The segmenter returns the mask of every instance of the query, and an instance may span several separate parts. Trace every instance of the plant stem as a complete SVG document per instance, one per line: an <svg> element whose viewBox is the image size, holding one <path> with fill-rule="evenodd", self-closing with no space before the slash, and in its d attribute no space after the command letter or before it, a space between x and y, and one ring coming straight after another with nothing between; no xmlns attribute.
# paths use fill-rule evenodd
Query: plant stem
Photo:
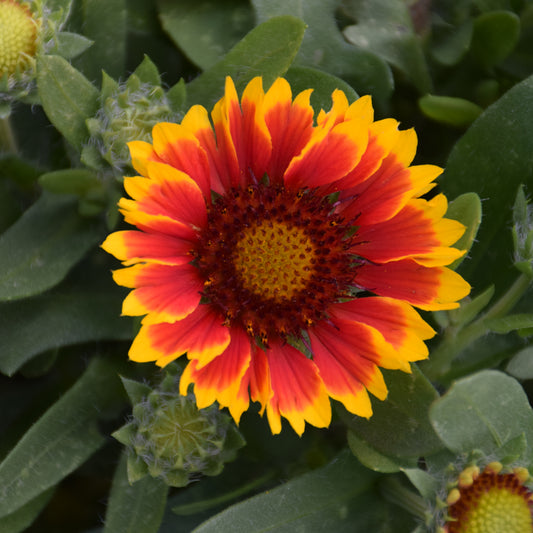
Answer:
<svg viewBox="0 0 533 533"><path fill-rule="evenodd" d="M0 119L0 152L14 153L18 152L17 144L9 120L9 116Z"/></svg>
<svg viewBox="0 0 533 533"><path fill-rule="evenodd" d="M431 355L431 360L426 362L422 366L425 374L427 378L433 381L438 381L449 369L453 360L458 354L472 343L490 331L486 324L487 320L503 317L513 308L523 295L528 288L531 282L531 278L525 274L521 274L515 281L506 293L483 315L473 322L462 329L458 331L454 328L450 328L447 332L444 339L441 343Z"/></svg>
<svg viewBox="0 0 533 533"><path fill-rule="evenodd" d="M379 484L380 492L386 500L401 507L420 519L426 519L427 508L423 499L420 495L405 487L397 478L388 476Z"/></svg>

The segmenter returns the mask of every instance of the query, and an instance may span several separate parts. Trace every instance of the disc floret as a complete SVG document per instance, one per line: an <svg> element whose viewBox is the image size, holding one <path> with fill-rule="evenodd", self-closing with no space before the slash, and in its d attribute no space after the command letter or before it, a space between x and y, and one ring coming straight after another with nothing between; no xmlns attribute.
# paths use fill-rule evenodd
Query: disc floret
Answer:
<svg viewBox="0 0 533 533"><path fill-rule="evenodd" d="M208 214L208 227L203 233L197 255L197 264L206 280L203 296L222 310L228 324L241 323L251 336L259 336L266 344L270 336L300 336L301 331L327 316L328 305L349 295L355 275L354 263L358 259L349 252L351 225L343 220L327 197L315 195L311 190L295 192L279 186L254 185L244 189L234 189L228 194L215 200Z"/></svg>

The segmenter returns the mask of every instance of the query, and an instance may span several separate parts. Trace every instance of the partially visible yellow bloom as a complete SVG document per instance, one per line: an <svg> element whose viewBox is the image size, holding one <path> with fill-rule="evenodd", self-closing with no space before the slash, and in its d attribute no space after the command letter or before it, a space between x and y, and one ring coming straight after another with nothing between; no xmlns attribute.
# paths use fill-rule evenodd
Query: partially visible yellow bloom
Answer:
<svg viewBox="0 0 533 533"><path fill-rule="evenodd" d="M528 470L520 467L506 472L500 463L495 462L487 465L481 474L478 467L468 467L458 476L458 486L453 488L448 494L447 500L448 508L448 521L441 532L446 533L530 533L533 529L533 494L525 485L530 476Z"/></svg>
<svg viewBox="0 0 533 533"><path fill-rule="evenodd" d="M29 67L36 52L37 30L37 24L27 6L19 3L14 0L0 0L0 78L6 74L9 76L19 71L23 71Z"/></svg>

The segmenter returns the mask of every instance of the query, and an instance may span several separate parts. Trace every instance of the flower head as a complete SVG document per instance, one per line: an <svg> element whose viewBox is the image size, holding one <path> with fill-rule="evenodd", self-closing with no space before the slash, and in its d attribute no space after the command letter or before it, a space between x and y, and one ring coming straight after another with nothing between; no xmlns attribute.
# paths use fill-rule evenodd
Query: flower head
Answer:
<svg viewBox="0 0 533 533"><path fill-rule="evenodd" d="M448 520L442 531L446 533L528 533L533 530L533 493L524 485L529 479L529 473L527 469L518 467L508 471L503 471L501 463L494 462L487 465L482 472L476 467L468 467L459 475L457 487L450 490L447 500L448 506Z"/></svg>
<svg viewBox="0 0 533 533"><path fill-rule="evenodd" d="M0 77L12 75L19 71L23 71L29 67L36 51L37 31L37 23L34 19L28 7L14 0L0 0Z"/></svg>
<svg viewBox="0 0 533 533"><path fill-rule="evenodd" d="M341 402L354 414L370 418L372 410L368 392L383 400L388 393L379 367L410 371L410 362L428 357L424 341L435 334L412 307L429 310L451 309L470 291L466 281L446 267L463 253L451 247L465 230L460 223L443 218L448 204L442 193L427 201L420 197L431 189L442 169L431 165L410 166L418 143L413 130L400 131L394 119L375 121L370 97L362 97L350 105L342 91L334 91L331 111L319 113L314 123L309 89L292 98L289 82L280 78L265 93L259 76L247 85L240 101L231 78L226 79L225 96L213 107L212 124L204 107L192 106L180 124L162 123L153 128L153 144L140 141L129 142L133 166L142 176L125 178L124 186L131 199L122 198L118 204L127 222L139 228L110 234L102 246L123 262L126 268L113 272L116 283L133 289L123 303L123 314L144 317L129 354L133 361L154 361L162 367L186 353L190 360L179 383L181 395L193 384L199 408L217 401L238 421L253 399L266 412L273 433L280 432L282 415L300 435L307 422L319 427L329 426L331 415L329 396Z"/></svg>

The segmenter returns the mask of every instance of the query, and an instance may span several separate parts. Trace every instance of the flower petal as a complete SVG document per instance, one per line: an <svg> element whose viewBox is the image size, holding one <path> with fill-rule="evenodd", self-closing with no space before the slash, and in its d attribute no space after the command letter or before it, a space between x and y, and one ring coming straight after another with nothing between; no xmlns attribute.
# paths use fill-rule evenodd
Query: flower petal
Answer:
<svg viewBox="0 0 533 533"><path fill-rule="evenodd" d="M243 94L243 109L247 109L245 115L241 109L236 90L231 78L226 77L225 96L215 104L212 113L212 117L216 135L219 161L219 170L222 183L225 188L235 187L248 185L254 177L259 182L266 170L271 151L271 146L269 134L260 111L263 95L261 78L254 78L245 89L246 98Z"/></svg>
<svg viewBox="0 0 533 533"><path fill-rule="evenodd" d="M317 125L328 130L329 130L334 126L345 120L346 112L350 106L344 92L336 88L331 94L331 107L328 112L321 108L316 119Z"/></svg>
<svg viewBox="0 0 533 533"><path fill-rule="evenodd" d="M248 392L245 396L242 392L241 382L250 364L251 356L250 338L242 328L237 327L230 330L231 340L226 349L209 363L201 368L198 367L197 361L193 360L189 363L181 377L180 384L180 394L185 395L190 384L194 382L194 391L199 409L206 407L217 401L222 407L228 407L234 419L238 423L243 412L248 408L249 402Z"/></svg>
<svg viewBox="0 0 533 533"><path fill-rule="evenodd" d="M313 110L310 104L311 89L298 94L293 103L290 86L284 78L278 78L266 93L263 106L265 121L270 134L272 145L272 155L267 170L271 183L283 184L282 178L291 160L300 153L311 137L313 126Z"/></svg>
<svg viewBox="0 0 533 533"><path fill-rule="evenodd" d="M122 198L118 205L126 221L137 226L142 230L146 229L166 233L187 239L194 240L199 229L205 227L207 220L207 211L204 197L198 185L186 174L163 163L147 161L146 166L149 177L127 177L124 181L125 190L134 200Z"/></svg>
<svg viewBox="0 0 533 533"><path fill-rule="evenodd" d="M199 305L197 309L182 320L172 323L163 323L151 324L142 326L131 347L129 354L131 360L138 362L156 361L157 366L165 366L186 352L189 358L194 360L196 364L206 364L222 353L227 347L230 341L230 331L228 327L222 325L223 318L207 305Z"/></svg>
<svg viewBox="0 0 533 533"><path fill-rule="evenodd" d="M146 165L148 161L158 161L159 159L152 145L144 141L131 141L127 143L130 153L132 164L135 170L141 175L146 176L147 174L147 170Z"/></svg>
<svg viewBox="0 0 533 533"><path fill-rule="evenodd" d="M372 414L372 408L367 394L367 390L380 399L385 399L387 395L387 389L378 366L382 360L389 360L393 357L392 348L377 330L362 323L338 321L338 328L326 323L321 323L309 331L313 356L313 360L319 369L323 381L330 396L342 402L349 411L360 416L369 418Z"/></svg>
<svg viewBox="0 0 533 533"><path fill-rule="evenodd" d="M389 154L391 149L395 144L400 133L398 129L398 121L391 119L385 119L368 125L369 139L367 147L359 162L352 171L340 180L329 185L325 192L328 193L350 189L363 182L375 173L381 165L385 157Z"/></svg>
<svg viewBox="0 0 533 533"><path fill-rule="evenodd" d="M443 170L433 165L409 166L416 152L417 136L413 129L396 132L388 131L388 142L395 142L374 174L350 189L341 190L340 199L345 201L342 207L347 217L356 218L358 224L373 224L387 220L400 211L409 200L420 196L429 190L434 186L433 181Z"/></svg>
<svg viewBox="0 0 533 533"><path fill-rule="evenodd" d="M242 118L241 131L234 137L240 168L251 172L253 179L260 181L266 172L271 158L272 148L272 141L265 120L263 106L264 94L261 77L255 77L248 84L244 90L241 98Z"/></svg>
<svg viewBox="0 0 533 533"><path fill-rule="evenodd" d="M360 287L380 295L394 298L405 301L421 309L428 310L438 310L453 309L459 306L457 302L470 292L470 286L460 275L445 267L435 267L429 268L421 265L410 259L405 259L398 261L381 264L364 264L357 268L356 282Z"/></svg>
<svg viewBox="0 0 533 533"><path fill-rule="evenodd" d="M154 182L148 195L137 200L138 208L148 213L166 215L197 228L204 228L207 222L207 213L205 199L197 183L186 174L166 164L150 161L147 165L149 178Z"/></svg>
<svg viewBox="0 0 533 533"><path fill-rule="evenodd" d="M131 267L114 271L113 278L117 284L136 289L131 291L124 301L122 311L123 315L136 316L147 315L142 321L146 324L161 322L172 322L182 319L195 310L200 301L203 282L197 269L189 264L174 266L155 264L138 264Z"/></svg>
<svg viewBox="0 0 533 533"><path fill-rule="evenodd" d="M220 167L221 164L216 145L215 134L208 115L207 110L202 106L196 105L191 107L182 120L181 125L197 139L207 156L209 164L209 169L211 189L220 194L224 193L224 188L222 184L220 176L222 171Z"/></svg>
<svg viewBox="0 0 533 533"><path fill-rule="evenodd" d="M376 329L381 333L386 341L393 346L397 360L410 361L416 361L427 358L428 350L423 341L433 337L435 332L408 303L384 297L364 297L337 304L331 308L332 321L340 320L363 323ZM383 358L379 364L384 367L391 368ZM401 363L395 362L393 368L402 368Z"/></svg>
<svg viewBox="0 0 533 533"><path fill-rule="evenodd" d="M270 373L271 384L273 395L270 399L267 406L267 415L273 435L281 431L280 415L286 418L297 433L301 435L305 428L305 421L317 427L327 427L331 419L331 405L327 394L314 363L293 347L287 344L283 345L278 341L270 345L266 352Z"/></svg>
<svg viewBox="0 0 533 533"><path fill-rule="evenodd" d="M252 359L250 367L248 371L248 378L250 390L250 396L252 400L260 403L262 407L260 413L262 415L269 401L273 394L270 383L270 375L267 357L264 350L254 346L252 353Z"/></svg>
<svg viewBox="0 0 533 533"><path fill-rule="evenodd" d="M210 168L207 154L194 134L187 128L181 125L173 123L160 123L155 125L152 132L154 149L161 161L178 170L183 172L193 179L203 193L204 198L209 200L211 196L211 189Z"/></svg>
<svg viewBox="0 0 533 533"><path fill-rule="evenodd" d="M356 166L366 149L368 141L368 130L360 127L358 120L346 121L335 126L330 130L323 128L315 128L309 141L300 154L292 160L284 175L284 182L287 187L292 189L305 188L313 188L329 184L344 177Z"/></svg>
<svg viewBox="0 0 533 533"><path fill-rule="evenodd" d="M190 226L168 216L160 215L148 214L138 209L137 203L133 200L121 198L118 204L119 210L124 217L125 222L135 226L140 230L149 233L158 233L172 236L178 239L187 241L192 245L198 241L198 234L196 230Z"/></svg>
<svg viewBox="0 0 533 533"><path fill-rule="evenodd" d="M180 265L190 262L192 258L190 254L192 247L190 242L176 237L163 234L157 234L131 230L114 232L109 235L101 246L104 250L113 255L120 260L126 265L142 262L148 262L172 265Z"/></svg>
<svg viewBox="0 0 533 533"><path fill-rule="evenodd" d="M464 231L464 226L457 221L442 218L447 206L446 198L441 194L429 201L418 199L413 199L396 215L387 221L371 225L362 225L357 231L352 249L354 253L375 263L381 263L410 257L420 264L427 266L443 266L449 264L464 254L464 252L447 246L456 242Z"/></svg>

